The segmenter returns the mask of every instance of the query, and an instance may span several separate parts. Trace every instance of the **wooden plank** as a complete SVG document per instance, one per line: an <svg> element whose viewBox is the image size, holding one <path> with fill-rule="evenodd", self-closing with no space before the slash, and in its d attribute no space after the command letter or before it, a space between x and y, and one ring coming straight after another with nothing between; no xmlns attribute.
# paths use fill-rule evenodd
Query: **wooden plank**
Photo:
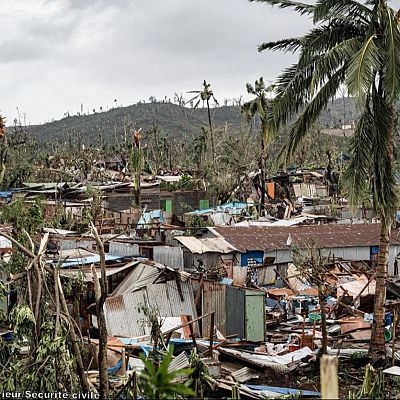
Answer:
<svg viewBox="0 0 400 400"><path fill-rule="evenodd" d="M321 399L339 399L338 378L338 358L334 356L322 355L320 363L320 370L321 392Z"/></svg>

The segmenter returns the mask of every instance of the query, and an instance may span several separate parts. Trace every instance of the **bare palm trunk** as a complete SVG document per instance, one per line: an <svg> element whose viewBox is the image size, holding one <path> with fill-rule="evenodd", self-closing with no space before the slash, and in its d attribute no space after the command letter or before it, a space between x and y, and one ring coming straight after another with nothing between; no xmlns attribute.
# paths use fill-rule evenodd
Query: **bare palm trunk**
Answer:
<svg viewBox="0 0 400 400"><path fill-rule="evenodd" d="M385 316L386 286L390 244L391 224L391 219L385 221L384 215L381 215L381 226L379 250L376 274L376 286L374 306L374 317L373 321L370 346L369 351L369 355L374 362L384 361L386 357L386 352L384 332L385 330L384 320ZM392 117L392 125L389 134L387 147L388 157L393 165L394 159L394 118ZM394 106L388 106L393 117L394 115Z"/></svg>
<svg viewBox="0 0 400 400"><path fill-rule="evenodd" d="M327 348L328 346L328 340L326 319L325 299L324 292L322 288L322 285L318 285L318 290L319 302L321 310L321 320L322 342L322 354L328 354Z"/></svg>
<svg viewBox="0 0 400 400"><path fill-rule="evenodd" d="M212 162L214 165L215 159L215 150L214 135L212 127L211 115L209 103L209 102L208 98L206 102L207 106L208 118L210 134L211 151L212 155Z"/></svg>
<svg viewBox="0 0 400 400"><path fill-rule="evenodd" d="M377 265L376 286L374 308L374 316L372 328L371 342L370 343L369 354L373 361L379 361L382 357L384 360L386 353L385 349L384 326L384 319L385 313L384 306L386 299L386 290L387 270L389 257L390 235L390 225L386 226L383 222L381 226L379 252Z"/></svg>
<svg viewBox="0 0 400 400"><path fill-rule="evenodd" d="M141 198L140 194L141 190L140 173L140 171L135 174L135 179L134 177L135 183L135 203L136 207L140 208L141 204Z"/></svg>
<svg viewBox="0 0 400 400"><path fill-rule="evenodd" d="M265 212L266 192L266 181L265 160L265 147L264 140L262 137L261 144L261 149L260 166L261 180L260 178L261 187L261 191L260 210L260 214L261 216L265 216Z"/></svg>

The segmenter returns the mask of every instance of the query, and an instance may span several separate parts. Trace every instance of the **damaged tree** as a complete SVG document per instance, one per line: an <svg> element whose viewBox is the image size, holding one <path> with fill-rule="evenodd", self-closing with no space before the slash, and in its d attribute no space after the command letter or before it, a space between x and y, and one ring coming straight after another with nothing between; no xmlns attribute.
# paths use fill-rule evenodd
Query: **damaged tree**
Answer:
<svg viewBox="0 0 400 400"><path fill-rule="evenodd" d="M144 165L143 153L141 145L141 129L134 131L132 137L133 140L132 143L130 160L131 166L131 171L133 175L134 182L135 196L135 206L140 208L140 184L141 186L140 178Z"/></svg>
<svg viewBox="0 0 400 400"><path fill-rule="evenodd" d="M328 344L327 326L326 321L327 319L325 305L325 299L327 296L328 288L326 282L325 284L324 276L327 271L328 258L323 255L323 250L317 246L315 242L311 241L303 245L303 249L295 247L293 249L293 254L294 262L302 277L310 284L318 288L318 296L321 315L322 347L322 354L328 354L327 348Z"/></svg>
<svg viewBox="0 0 400 400"><path fill-rule="evenodd" d="M214 96L213 90L211 89L211 85L204 80L203 82L203 86L202 90L198 91L190 91L186 93L196 93L196 96L189 100L189 103L193 103L194 100L198 100L194 106L194 109L198 107L201 101L206 103L207 108L208 124L210 137L212 165L215 165L216 159L216 150L214 133L212 123L211 113L210 106L210 101L213 100L214 104L218 106L218 102Z"/></svg>
<svg viewBox="0 0 400 400"><path fill-rule="evenodd" d="M98 278L95 266L92 266L92 273L94 281L96 311L98 324L99 338L99 346L98 359L100 382L100 388L99 392L101 400L105 400L109 398L109 384L107 358L107 345L108 337L104 309L104 304L106 300L108 291L108 283L106 274L105 257L104 244L100 237L96 228L92 222L91 227L99 251L101 272L101 280Z"/></svg>
<svg viewBox="0 0 400 400"><path fill-rule="evenodd" d="M386 295L385 287L387 272L390 229L398 207L399 199L394 172L393 153L393 141L395 122L394 107L400 96L400 40L399 13L389 7L386 0L377 0L365 2L321 0L315 4L270 0L256 0L282 8L291 7L301 14L311 16L317 26L304 36L262 44L258 50L282 50L300 54L297 63L283 72L277 81L276 96L272 102L271 127L276 131L289 122L292 117L298 116L289 132L289 139L281 154L285 160L289 159L327 106L336 96L342 85L346 85L350 95L356 98L361 114L351 141L351 161L344 175L343 181L350 203L358 207L365 195L372 193L374 207L381 221L380 251L377 269L377 281L370 355L374 361L380 360L385 353L384 329L384 306Z"/></svg>
<svg viewBox="0 0 400 400"><path fill-rule="evenodd" d="M14 328L15 340L10 349L2 346L1 352L8 351L7 363L2 366L0 385L1 390L22 391L26 390L49 391L67 390L72 393L80 390L76 386L76 376L68 357L69 346L76 361L76 373L79 378L81 391L89 392L89 385L83 365L79 343L75 330L76 323L70 316L56 266L53 268L45 264L42 258L46 249L48 238L48 233L41 240L37 255L12 236L2 232L2 236L11 241L18 250L13 254L15 266L20 265L20 261L27 262L23 272L11 275L11 281L23 287L27 286L27 304L21 303L15 306L10 316ZM25 359L21 359L19 346L26 346L28 343L29 352ZM29 234L24 231L29 243L34 244ZM31 370L30 365L37 365L37 369Z"/></svg>
<svg viewBox="0 0 400 400"><path fill-rule="evenodd" d="M260 118L261 123L260 134L261 152L260 150L259 165L260 173L261 177L260 182L261 189L260 210L260 215L265 215L266 189L266 160L268 147L271 142L271 131L269 127L268 115L267 93L273 91L273 86L266 87L262 77L260 79L255 81L255 85L253 86L249 83L246 85L248 93L257 96L252 101L246 102L241 109L249 123L251 122L256 115Z"/></svg>

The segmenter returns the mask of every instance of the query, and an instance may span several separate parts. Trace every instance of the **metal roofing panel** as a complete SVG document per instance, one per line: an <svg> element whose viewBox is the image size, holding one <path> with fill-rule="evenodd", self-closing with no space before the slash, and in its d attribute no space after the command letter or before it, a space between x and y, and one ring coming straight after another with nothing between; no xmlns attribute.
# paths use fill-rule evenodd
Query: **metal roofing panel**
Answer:
<svg viewBox="0 0 400 400"><path fill-rule="evenodd" d="M183 297L183 301L181 299L176 281L169 281L162 284L154 284L147 286L147 293L149 305L154 305L158 310L161 317L179 317L182 315L190 315L194 320L197 316L196 308L194 302L193 288L190 282L180 282ZM195 334L199 333L197 322L194 325Z"/></svg>
<svg viewBox="0 0 400 400"><path fill-rule="evenodd" d="M141 288L147 286L151 284L156 280L160 273L161 269L156 266L142 262L138 260L134 260L136 261L131 261L136 265L133 270L118 287L113 291L113 296L120 295L127 292L132 292Z"/></svg>
<svg viewBox="0 0 400 400"><path fill-rule="evenodd" d="M222 285L217 282L206 281L203 283L202 298L202 310L203 314L215 312L214 323L218 330L224 335L226 335L226 285ZM203 336L208 335L210 331L210 318L205 318L202 323Z"/></svg>
<svg viewBox="0 0 400 400"><path fill-rule="evenodd" d="M184 265L183 256L183 251L181 247L177 246L176 247L170 246L155 246L153 249L153 259L158 262L165 265L175 269L183 269Z"/></svg>
<svg viewBox="0 0 400 400"><path fill-rule="evenodd" d="M196 238L193 236L177 236L173 238L175 239L184 246L192 253L199 254L203 254L205 251L205 245Z"/></svg>
<svg viewBox="0 0 400 400"><path fill-rule="evenodd" d="M93 256L89 256L80 258L72 259L68 259L68 261L64 262L61 264L62 268L66 268L76 266L88 264L95 264L100 262L100 256L98 255L91 255ZM122 258L123 257L106 254L105 257L105 261L114 261Z"/></svg>
<svg viewBox="0 0 400 400"><path fill-rule="evenodd" d="M161 317L179 317L182 315L190 315L194 320L197 316L192 288L188 282L181 282L181 286L184 300L182 301L175 281L171 281L161 284L153 284L132 293L128 293L108 298L105 304L105 309L108 332L112 335L130 337L141 336L149 333L149 327L146 326L146 318L142 310L143 307L149 308L154 307L158 312ZM198 326L194 323L195 333L198 333Z"/></svg>
<svg viewBox="0 0 400 400"><path fill-rule="evenodd" d="M187 248L191 253L198 254L202 254L208 252L213 252L226 254L232 252L237 251L235 247L228 243L225 239L221 237L209 238L203 238L199 239L193 236L176 236L175 239Z"/></svg>
<svg viewBox="0 0 400 400"><path fill-rule="evenodd" d="M72 276L72 275L76 276L83 275L84 282L92 282L93 278L92 272L90 267L86 266L79 269L61 269L61 275L66 276ZM111 276L132 267L129 263L122 266L116 267L106 267L106 277ZM96 273L99 279L101 278L101 268L97 267L96 269Z"/></svg>
<svg viewBox="0 0 400 400"><path fill-rule="evenodd" d="M139 255L140 253L138 244L130 243L124 243L112 241L109 244L109 254L121 256L132 256Z"/></svg>
<svg viewBox="0 0 400 400"><path fill-rule="evenodd" d="M125 293L124 295L113 297L106 299L104 308L108 333L113 336L132 337L142 336L148 334L149 330L145 323L146 318L141 307L147 305L147 297L145 289L131 293Z"/></svg>
<svg viewBox="0 0 400 400"><path fill-rule="evenodd" d="M231 245L221 237L218 237L214 238L204 238L198 239L204 244L205 244L208 249L209 252L214 252L221 253L225 254L237 251L237 249Z"/></svg>

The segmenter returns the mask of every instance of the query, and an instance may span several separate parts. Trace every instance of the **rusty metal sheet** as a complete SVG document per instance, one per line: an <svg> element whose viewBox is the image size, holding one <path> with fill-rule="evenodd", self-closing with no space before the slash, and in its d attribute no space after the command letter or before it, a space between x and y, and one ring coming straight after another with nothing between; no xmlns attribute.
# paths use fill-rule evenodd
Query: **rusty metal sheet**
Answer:
<svg viewBox="0 0 400 400"><path fill-rule="evenodd" d="M203 288L202 309L203 315L211 312L215 312L215 325L220 332L224 335L226 335L226 285L222 285L216 282L207 281L203 283ZM208 336L210 329L210 318L205 318L202 322L202 330L203 336Z"/></svg>

